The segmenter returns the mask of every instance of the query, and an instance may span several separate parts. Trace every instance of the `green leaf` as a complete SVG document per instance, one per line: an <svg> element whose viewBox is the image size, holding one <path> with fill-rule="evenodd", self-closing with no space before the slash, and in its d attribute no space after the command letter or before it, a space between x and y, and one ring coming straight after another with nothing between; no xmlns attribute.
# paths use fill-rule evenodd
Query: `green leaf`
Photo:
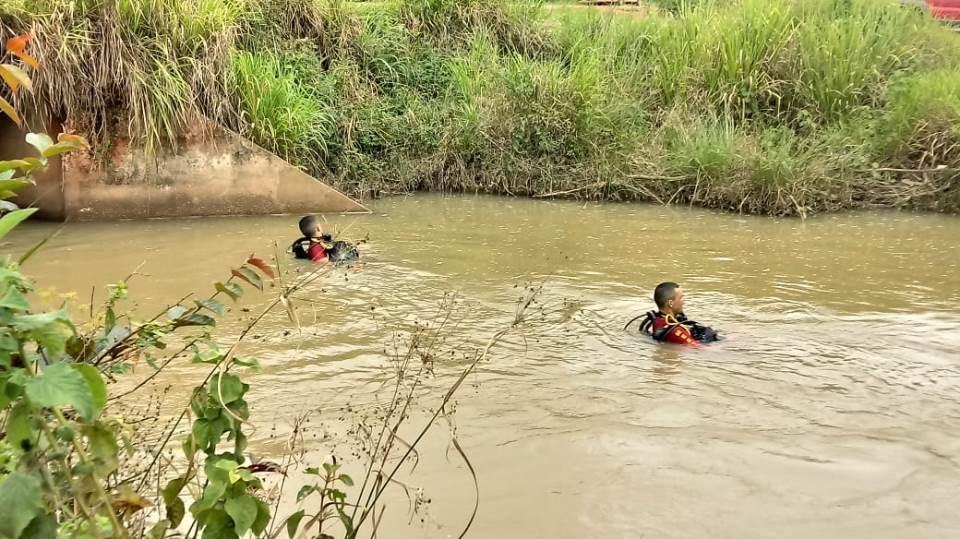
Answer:
<svg viewBox="0 0 960 539"><path fill-rule="evenodd" d="M215 400L223 405L226 405L241 398L246 391L246 387L236 375L228 374L218 374L210 379L208 390Z"/></svg>
<svg viewBox="0 0 960 539"><path fill-rule="evenodd" d="M178 496L186 484L188 479L185 475L172 480L166 485L162 491L162 495L166 509L166 517L174 528L180 524L185 514L185 506L183 500Z"/></svg>
<svg viewBox="0 0 960 539"><path fill-rule="evenodd" d="M261 291L263 290L263 284L262 279L259 274L248 266L245 265L231 270L232 275L245 281Z"/></svg>
<svg viewBox="0 0 960 539"><path fill-rule="evenodd" d="M42 133L28 133L25 138L26 142L38 150L41 155L49 148L54 145L54 142L49 135Z"/></svg>
<svg viewBox="0 0 960 539"><path fill-rule="evenodd" d="M55 518L47 514L41 514L34 518L23 532L22 537L25 539L57 539L58 526Z"/></svg>
<svg viewBox="0 0 960 539"><path fill-rule="evenodd" d="M32 82L29 77L22 69L15 65L7 63L0 64L0 75L7 83L10 88L11 92L16 93L20 85L29 91L33 90Z"/></svg>
<svg viewBox="0 0 960 539"><path fill-rule="evenodd" d="M199 351L195 353L192 359L192 363L216 364L223 358L223 354L219 350L211 349L212 350Z"/></svg>
<svg viewBox="0 0 960 539"><path fill-rule="evenodd" d="M205 419L197 419L192 426L192 433L197 449L205 451L212 445L216 443L210 428L210 421Z"/></svg>
<svg viewBox="0 0 960 539"><path fill-rule="evenodd" d="M349 487L355 486L354 485L354 483L351 477L345 474L341 474L338 478L343 484Z"/></svg>
<svg viewBox="0 0 960 539"><path fill-rule="evenodd" d="M24 401L20 401L10 412L6 421L6 441L12 446L25 451L31 450L39 435L32 430L31 425L31 410L29 404Z"/></svg>
<svg viewBox="0 0 960 539"><path fill-rule="evenodd" d="M172 522L168 519L166 519L158 522L152 526L147 535L148 539L162 539L166 536L166 532L173 526Z"/></svg>
<svg viewBox="0 0 960 539"><path fill-rule="evenodd" d="M73 365L81 374L86 381L90 389L95 409L95 417L101 413L105 406L107 401L107 388L98 369L88 364Z"/></svg>
<svg viewBox="0 0 960 539"><path fill-rule="evenodd" d="M92 421L96 415L97 411L92 393L89 385L83 376L67 364L62 362L51 365L42 371L40 375L29 380L25 388L28 399L35 405L45 407L72 406L86 421Z"/></svg>
<svg viewBox="0 0 960 539"><path fill-rule="evenodd" d="M62 154L78 150L83 148L83 146L69 141L62 141L51 146L42 152L42 157L49 158Z"/></svg>
<svg viewBox="0 0 960 539"><path fill-rule="evenodd" d="M187 482L187 476L180 476L168 482L162 491L162 497L165 504L169 504L178 497Z"/></svg>
<svg viewBox="0 0 960 539"><path fill-rule="evenodd" d="M18 538L36 516L40 514L42 508L41 479L37 476L21 472L14 472L0 483L0 537L11 538Z"/></svg>
<svg viewBox="0 0 960 539"><path fill-rule="evenodd" d="M218 282L214 284L216 290L229 296L234 301L238 300L243 294L243 289L239 285L235 283L229 282L225 284L221 282Z"/></svg>
<svg viewBox="0 0 960 539"><path fill-rule="evenodd" d="M319 487L315 485L305 485L298 491L297 498L298 503L313 493L320 491Z"/></svg>
<svg viewBox="0 0 960 539"><path fill-rule="evenodd" d="M286 522L286 528L288 535L289 539L294 539L300 523L305 515L305 510L301 510L289 516Z"/></svg>
<svg viewBox="0 0 960 539"><path fill-rule="evenodd" d="M178 328L182 327L203 326L216 326L216 320L206 315L198 314L194 313L182 318L175 319L174 326Z"/></svg>
<svg viewBox="0 0 960 539"><path fill-rule="evenodd" d="M223 303L212 299L208 299L210 300L196 301L195 302L198 307L207 309L221 316L224 314L225 307Z"/></svg>
<svg viewBox="0 0 960 539"><path fill-rule="evenodd" d="M25 311L29 309L29 304L24 294L16 286L11 284L6 286L1 299L0 300L0 307L17 311Z"/></svg>
<svg viewBox="0 0 960 539"><path fill-rule="evenodd" d="M240 536L246 533L251 527L256 519L258 511L255 499L251 496L245 494L239 497L227 499L224 509L234 522L234 531Z"/></svg>
<svg viewBox="0 0 960 539"><path fill-rule="evenodd" d="M191 507L191 513L196 515L215 506L226 491L227 486L226 483L217 481L210 481L204 489L201 499L193 503Z"/></svg>
<svg viewBox="0 0 960 539"><path fill-rule="evenodd" d="M29 208L18 210L5 214L0 220L0 240L4 237L12 230L23 221L27 219L31 215L37 211L37 208Z"/></svg>
<svg viewBox="0 0 960 539"><path fill-rule="evenodd" d="M0 161L0 172L6 172L12 170L23 170L27 173L33 166L32 162L26 159L18 159L16 160L6 160Z"/></svg>
<svg viewBox="0 0 960 539"><path fill-rule="evenodd" d="M241 357L235 357L232 362L243 367L250 367L260 369L260 363L256 358L243 356Z"/></svg>
<svg viewBox="0 0 960 539"><path fill-rule="evenodd" d="M232 522L228 515L221 511L216 511L211 516L204 527L201 539L237 539L238 535L234 531L232 527Z"/></svg>
<svg viewBox="0 0 960 539"><path fill-rule="evenodd" d="M0 96L0 112L7 115L19 128L22 124L22 120L16 110L7 100Z"/></svg>
<svg viewBox="0 0 960 539"><path fill-rule="evenodd" d="M260 536L266 529L270 522L271 518L270 510L266 503L261 500L262 499L256 498L257 510L258 508L256 518L251 528L255 535Z"/></svg>
<svg viewBox="0 0 960 539"><path fill-rule="evenodd" d="M170 520L172 526L179 526L186 514L185 504L181 498L177 497L168 504L166 506L166 516L168 520Z"/></svg>
<svg viewBox="0 0 960 539"><path fill-rule="evenodd" d="M110 372L114 374L119 374L121 375L129 373L133 366L129 363L124 362L115 364L110 367Z"/></svg>
<svg viewBox="0 0 960 539"><path fill-rule="evenodd" d="M117 469L119 464L118 457L119 448L114 433L108 429L98 424L83 429L88 440L89 451L94 458L97 470L101 476L105 476Z"/></svg>
<svg viewBox="0 0 960 539"><path fill-rule="evenodd" d="M235 442L234 453L239 456L243 454L247 447L247 437L242 431L238 431L235 438Z"/></svg>
<svg viewBox="0 0 960 539"><path fill-rule="evenodd" d="M0 179L0 191L16 191L25 187L29 185L33 185L33 182L23 179L11 179L8 178L4 179ZM12 170L7 172L13 173Z"/></svg>
<svg viewBox="0 0 960 539"><path fill-rule="evenodd" d="M67 339L72 333L72 324L64 309L47 313L24 315L19 315L12 318L11 324L14 329L21 333L26 333L45 349L48 359L52 360L61 359L64 353Z"/></svg>

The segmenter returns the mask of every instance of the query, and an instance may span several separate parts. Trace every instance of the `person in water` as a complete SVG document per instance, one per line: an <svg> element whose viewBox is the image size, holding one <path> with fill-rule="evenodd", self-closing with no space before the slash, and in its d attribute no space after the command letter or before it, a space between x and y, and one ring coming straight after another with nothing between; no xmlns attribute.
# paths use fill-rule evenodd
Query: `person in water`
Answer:
<svg viewBox="0 0 960 539"><path fill-rule="evenodd" d="M665 282L658 285L655 289L653 298L658 310L646 313L640 325L641 332L650 334L655 341L662 342L668 342L690 346L698 346L702 343L712 342L718 340L718 335L713 329L686 318L683 311L684 303L684 291L676 282Z"/></svg>
<svg viewBox="0 0 960 539"><path fill-rule="evenodd" d="M297 259L306 259L316 262L330 261L335 263L350 261L359 258L359 254L355 246L347 242L338 240L334 241L331 235L324 233L320 218L315 215L308 215L301 218L298 224L302 237L293 242L290 248Z"/></svg>

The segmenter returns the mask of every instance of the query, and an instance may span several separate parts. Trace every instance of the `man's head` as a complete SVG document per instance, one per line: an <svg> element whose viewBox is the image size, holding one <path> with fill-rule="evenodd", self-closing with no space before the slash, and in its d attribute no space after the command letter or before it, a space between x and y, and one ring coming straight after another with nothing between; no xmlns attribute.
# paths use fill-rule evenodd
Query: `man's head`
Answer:
<svg viewBox="0 0 960 539"><path fill-rule="evenodd" d="M678 314L683 312L684 300L684 296L682 288L677 283L671 282L665 282L660 284L655 288L654 295L654 300L661 313L668 314Z"/></svg>
<svg viewBox="0 0 960 539"><path fill-rule="evenodd" d="M322 228L320 219L315 215L308 215L301 218L298 225L300 230L304 237L310 238L314 238L322 236Z"/></svg>

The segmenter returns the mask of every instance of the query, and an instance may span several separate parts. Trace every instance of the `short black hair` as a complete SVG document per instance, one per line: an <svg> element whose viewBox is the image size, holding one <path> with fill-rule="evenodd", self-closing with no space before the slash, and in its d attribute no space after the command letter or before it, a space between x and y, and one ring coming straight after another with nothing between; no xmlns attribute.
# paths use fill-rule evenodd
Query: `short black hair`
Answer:
<svg viewBox="0 0 960 539"><path fill-rule="evenodd" d="M301 232L305 237L312 237L316 231L316 226L320 219L315 215L308 215L301 218L298 225Z"/></svg>
<svg viewBox="0 0 960 539"><path fill-rule="evenodd" d="M672 282L663 282L655 287L653 299L659 309L663 309L668 301L674 297L676 290L681 287L679 284Z"/></svg>

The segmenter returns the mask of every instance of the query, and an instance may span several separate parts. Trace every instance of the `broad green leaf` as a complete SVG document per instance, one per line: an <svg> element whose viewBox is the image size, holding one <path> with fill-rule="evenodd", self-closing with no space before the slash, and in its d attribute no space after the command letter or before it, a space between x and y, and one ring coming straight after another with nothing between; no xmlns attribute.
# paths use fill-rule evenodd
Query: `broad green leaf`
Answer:
<svg viewBox="0 0 960 539"><path fill-rule="evenodd" d="M205 351L195 353L192 359L192 363L216 364L223 358L223 354L218 350L203 350Z"/></svg>
<svg viewBox="0 0 960 539"><path fill-rule="evenodd" d="M355 486L354 485L354 483L351 477L345 474L341 474L338 478L343 484L349 487Z"/></svg>
<svg viewBox="0 0 960 539"><path fill-rule="evenodd" d="M238 431L236 435L234 440L235 444L234 453L239 456L239 455L243 455L247 447L247 437L242 431Z"/></svg>
<svg viewBox="0 0 960 539"><path fill-rule="evenodd" d="M192 514L196 516L197 514L214 507L226 491L227 486L225 482L211 481L207 483L200 500L193 503L190 510Z"/></svg>
<svg viewBox="0 0 960 539"><path fill-rule="evenodd" d="M11 179L16 174L17 170L8 170L4 171L0 171L0 184ZM4 189L1 191L7 192L10 190L8 189Z"/></svg>
<svg viewBox="0 0 960 539"><path fill-rule="evenodd" d="M216 326L216 320L206 315L198 314L194 313L182 318L175 319L174 326L177 327L210 326Z"/></svg>
<svg viewBox="0 0 960 539"><path fill-rule="evenodd" d="M18 127L22 127L22 121L18 113L8 101L2 97L0 97L0 111L8 116Z"/></svg>
<svg viewBox="0 0 960 539"><path fill-rule="evenodd" d="M237 539L238 535L234 531L232 527L233 523L227 514L221 511L215 511L204 527L201 539Z"/></svg>
<svg viewBox="0 0 960 539"><path fill-rule="evenodd" d="M35 208L25 208L27 209L16 210L6 214L0 219L0 240L18 225L38 210Z"/></svg>
<svg viewBox="0 0 960 539"><path fill-rule="evenodd" d="M4 173L0 173L0 191L16 191L30 185L34 185L33 182L23 179L16 179L2 178L3 175L7 174L11 174L15 171L11 170Z"/></svg>
<svg viewBox="0 0 960 539"><path fill-rule="evenodd" d="M0 374L0 410L5 410L8 406L12 399L7 395L6 390L6 386L8 378L8 375L4 374ZM6 366L1 361L0 365Z"/></svg>
<svg viewBox="0 0 960 539"><path fill-rule="evenodd" d="M169 504L176 498L177 498L183 489L187 482L187 476L180 476L168 482L162 491L162 497L165 504Z"/></svg>
<svg viewBox="0 0 960 539"><path fill-rule="evenodd" d="M260 368L260 363L256 358L250 357L243 356L239 357L235 357L232 361L236 364L246 367Z"/></svg>
<svg viewBox="0 0 960 539"><path fill-rule="evenodd" d="M34 432L31 426L31 410L28 402L19 402L10 412L7 418L5 427L6 437L6 441L12 446L20 449L24 451L29 451L37 439L39 434Z"/></svg>
<svg viewBox="0 0 960 539"><path fill-rule="evenodd" d="M300 523L305 515L305 510L301 510L289 516L286 522L286 528L288 535L289 539L294 539Z"/></svg>
<svg viewBox="0 0 960 539"><path fill-rule="evenodd" d="M177 497L168 504L166 506L166 518L171 521L171 523L174 527L179 526L186 514L186 509L185 504L181 498Z"/></svg>
<svg viewBox="0 0 960 539"><path fill-rule="evenodd" d="M243 280L262 291L263 289L263 284L262 279L259 274L248 266L244 265L239 268L231 270L232 275Z"/></svg>
<svg viewBox="0 0 960 539"><path fill-rule="evenodd" d="M61 358L65 351L67 340L72 333L72 326L69 318L65 310L58 310L45 313L14 316L11 321L11 325L17 332L26 333L38 343L43 346L49 359L54 360Z"/></svg>
<svg viewBox="0 0 960 539"><path fill-rule="evenodd" d="M49 148L54 145L54 142L49 135L42 133L28 133L25 138L26 142L38 150L41 155Z"/></svg>
<svg viewBox="0 0 960 539"><path fill-rule="evenodd" d="M167 510L166 517L170 522L172 527L177 527L180 523L185 515L185 508L184 503L179 495L189 479L185 476L181 476L170 481L165 487L162 492L163 500Z"/></svg>
<svg viewBox="0 0 960 539"><path fill-rule="evenodd" d="M19 538L24 530L36 516L40 514L42 509L41 480L39 476L34 475L23 472L15 472L0 482L0 537L11 538Z"/></svg>
<svg viewBox="0 0 960 539"><path fill-rule="evenodd" d="M197 419L192 426L192 434L196 444L196 447L201 450L206 450L210 445L216 441L213 437L210 427L210 421L205 419Z"/></svg>
<svg viewBox="0 0 960 539"><path fill-rule="evenodd" d="M255 535L260 536L265 531L271 520L271 515L269 507L260 499L256 497L257 513L256 518L251 529Z"/></svg>
<svg viewBox="0 0 960 539"><path fill-rule="evenodd" d="M42 152L43 157L50 158L62 154L82 149L84 147L71 142L58 142Z"/></svg>
<svg viewBox="0 0 960 539"><path fill-rule="evenodd" d="M6 160L0 161L0 172L4 172L12 170L17 170L24 169L28 170L32 168L32 163L25 159L19 159L15 160Z"/></svg>
<svg viewBox="0 0 960 539"><path fill-rule="evenodd" d="M298 503L313 493L321 490L317 485L305 485L298 491L297 498Z"/></svg>
<svg viewBox="0 0 960 539"><path fill-rule="evenodd" d="M41 514L34 518L23 532L22 537L32 539L57 539L58 525L56 519L52 516L48 514Z"/></svg>
<svg viewBox="0 0 960 539"><path fill-rule="evenodd" d="M169 519L165 519L158 522L152 526L147 535L148 539L162 539L166 536L166 532L169 530L172 525L172 523Z"/></svg>
<svg viewBox="0 0 960 539"><path fill-rule="evenodd" d="M17 311L25 311L29 309L29 304L24 294L14 285L5 286L2 297L0 297L0 307Z"/></svg>
<svg viewBox="0 0 960 539"><path fill-rule="evenodd" d="M235 524L234 529L235 533L241 536L247 532L251 527L256 519L258 511L257 505L255 499L251 496L245 494L235 498L231 498L226 501L224 508Z"/></svg>
<svg viewBox="0 0 960 539"><path fill-rule="evenodd" d="M207 309L217 314L223 316L225 308L224 304L216 300L210 299L211 300L195 301L195 302L198 307Z"/></svg>
<svg viewBox="0 0 960 539"><path fill-rule="evenodd" d="M118 455L119 449L114 432L98 424L85 429L85 434L88 440L89 448L90 452L94 458L97 471L101 476L105 476L115 470L119 466Z"/></svg>
<svg viewBox="0 0 960 539"><path fill-rule="evenodd" d="M25 388L27 397L33 405L45 407L72 406L86 421L92 421L96 414L96 408L90 387L84 377L66 363L60 362L51 365L42 371L40 375L29 380Z"/></svg>
<svg viewBox="0 0 960 539"><path fill-rule="evenodd" d="M98 369L90 365L85 364L73 365L82 375L90 388L97 416L101 412L106 404L107 398L107 388Z"/></svg>
<svg viewBox="0 0 960 539"><path fill-rule="evenodd" d="M15 64L0 64L0 75L10 88L11 92L15 93L21 85L29 91L33 89L31 80L27 74Z"/></svg>
<svg viewBox="0 0 960 539"><path fill-rule="evenodd" d="M241 398L246 391L246 387L236 375L228 374L219 374L210 379L208 390L215 400L223 405L226 405Z"/></svg>
<svg viewBox="0 0 960 539"><path fill-rule="evenodd" d="M229 296L232 300L236 301L238 299L243 295L243 289L238 284L230 282L226 283L218 282L214 285L216 290Z"/></svg>

